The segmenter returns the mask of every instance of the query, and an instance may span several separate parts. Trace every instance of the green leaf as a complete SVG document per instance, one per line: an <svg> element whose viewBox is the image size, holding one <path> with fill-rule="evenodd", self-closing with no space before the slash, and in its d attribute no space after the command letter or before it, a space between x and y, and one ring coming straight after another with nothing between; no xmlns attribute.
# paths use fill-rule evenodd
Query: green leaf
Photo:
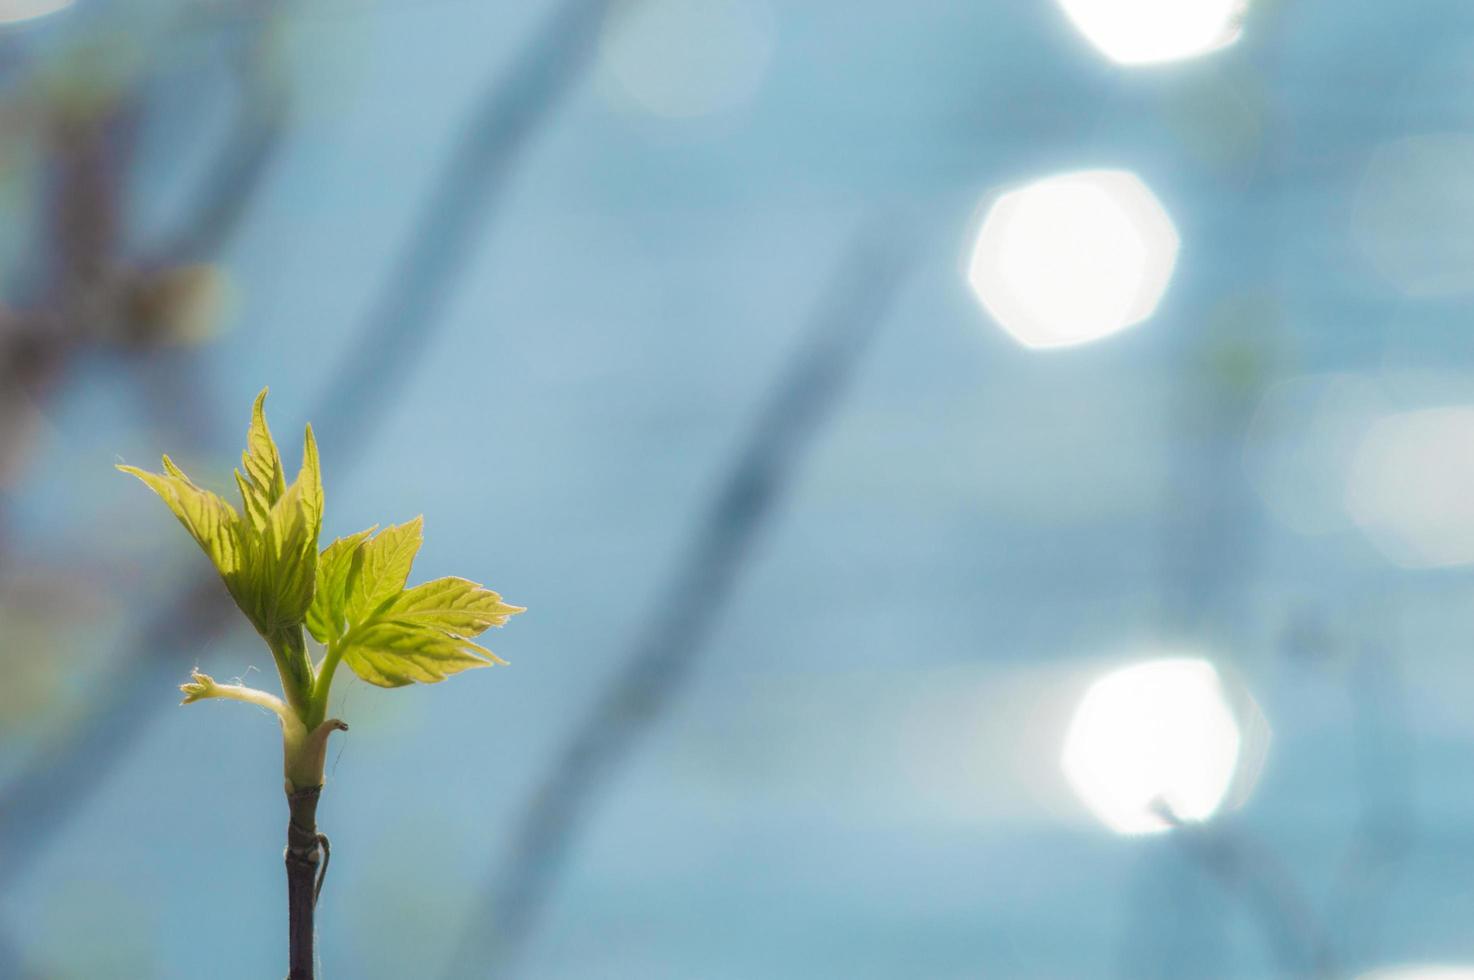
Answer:
<svg viewBox="0 0 1474 980"><path fill-rule="evenodd" d="M525 610L504 602L498 593L463 578L443 578L408 589L404 588L422 541L423 519L346 536L318 553L324 505L319 455L312 428L306 427L301 468L291 485L286 484L280 454L264 418L265 388L254 402L241 469L234 474L243 501L240 513L218 496L198 487L166 456L162 475L120 465L155 490L214 563L234 599L271 648L291 711L314 726L322 723L335 667L345 660L365 681L387 687L437 682L456 672L505 662L469 639ZM329 649L321 664L315 667L307 649L303 628ZM187 685L186 695L205 696Z"/></svg>
<svg viewBox="0 0 1474 980"><path fill-rule="evenodd" d="M219 496L196 487L166 455L162 460L166 474L154 474L129 465L118 465L116 469L139 478L164 501L209 558L234 593L243 563L238 531L240 519L233 507Z"/></svg>
<svg viewBox="0 0 1474 980"><path fill-rule="evenodd" d="M402 622L431 627L459 637L474 637L491 627L503 625L510 616L522 612L524 608L505 604L499 594L464 578L448 577L428 582L404 591L385 608L383 616Z"/></svg>
<svg viewBox="0 0 1474 980"><path fill-rule="evenodd" d="M269 389L263 388L253 403L252 417L247 436L247 447L242 456L244 478L238 476L246 512L258 529L264 525L265 517L285 492L284 471L278 450L267 425L264 413L264 402Z"/></svg>
<svg viewBox="0 0 1474 980"><path fill-rule="evenodd" d="M317 524L311 506L304 500L303 485L294 482L272 508L264 536L263 547L259 553L261 576L263 586L262 607L266 627L263 632L301 625L311 602L315 586L317 551Z"/></svg>
<svg viewBox="0 0 1474 980"><path fill-rule="evenodd" d="M317 563L317 577L313 600L307 612L306 625L315 639L325 645L335 642L342 636L346 628L346 607L348 591L361 563L361 545L378 528L371 528L337 540L322 551Z"/></svg>
<svg viewBox="0 0 1474 980"><path fill-rule="evenodd" d="M504 662L473 642L435 629L410 623L386 619L376 621L355 633L352 643L344 652L344 660L364 681L383 687L400 687L414 682L435 683L454 673Z"/></svg>
<svg viewBox="0 0 1474 980"><path fill-rule="evenodd" d="M272 629L292 628L303 624L315 592L318 540L321 528L323 500L319 461L314 437L309 425L304 436L303 460L298 476L273 505L264 529L264 546L261 551L264 592L264 618Z"/></svg>
<svg viewBox="0 0 1474 980"><path fill-rule="evenodd" d="M445 577L406 590L402 588L422 536L422 520L386 529L370 541L346 539L340 552L333 553L334 575L339 564L348 564L345 590L348 596L343 615L347 630L339 634L337 653L364 681L391 688L413 682L432 683L459 671L505 661L468 639L524 610L504 602L499 594L465 578Z"/></svg>
<svg viewBox="0 0 1474 980"><path fill-rule="evenodd" d="M347 618L352 623L359 623L368 619L383 602L399 594L404 586L422 541L423 517L416 517L413 521L387 527L363 545L360 567L350 586L346 607Z"/></svg>
<svg viewBox="0 0 1474 980"><path fill-rule="evenodd" d="M280 455L264 419L264 389L255 402L243 462L246 474L234 474L242 495L243 517L216 495L200 489L166 456L163 461L165 474L150 474L132 467L119 468L137 476L160 495L215 563L238 606L268 642L280 644L281 632L301 627L315 590L318 534L321 526L323 502L319 457L310 427L305 434L302 468L290 488L284 484Z"/></svg>
<svg viewBox="0 0 1474 980"><path fill-rule="evenodd" d="M320 536L324 504L324 499L318 451L312 427L309 423L305 428L302 465L295 483L300 489L302 506L306 515L308 530L312 541L315 556L316 542Z"/></svg>

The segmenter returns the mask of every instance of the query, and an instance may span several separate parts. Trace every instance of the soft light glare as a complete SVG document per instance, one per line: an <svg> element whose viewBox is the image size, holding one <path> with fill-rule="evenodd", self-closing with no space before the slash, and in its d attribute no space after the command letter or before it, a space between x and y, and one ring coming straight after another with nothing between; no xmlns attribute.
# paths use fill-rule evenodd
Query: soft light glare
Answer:
<svg viewBox="0 0 1474 980"><path fill-rule="evenodd" d="M1474 968L1442 965L1423 965L1419 966L1406 966L1374 971L1360 976L1358 980L1474 980Z"/></svg>
<svg viewBox="0 0 1474 980"><path fill-rule="evenodd" d="M1065 776L1087 807L1110 828L1125 835L1165 831L1172 825L1159 813L1163 805L1180 821L1193 822L1209 819L1219 808L1233 783L1240 752L1240 728L1225 698L1218 673L1211 664L1201 659L1175 658L1150 661L1117 670L1095 682L1081 700L1068 731L1061 760Z"/></svg>
<svg viewBox="0 0 1474 980"><path fill-rule="evenodd" d="M1247 5L1246 0L1059 0L1061 6L1079 31L1094 45L1115 62L1131 64L1171 61L1203 54L1233 43L1241 35L1241 23Z"/></svg>
<svg viewBox="0 0 1474 980"><path fill-rule="evenodd" d="M1174 268L1179 239L1168 215L1151 192L1135 175L1124 171L1099 170L1065 174L1041 180L998 197L981 225L968 266L969 285L990 314L1012 335L1027 347L1043 348L1074 345L1102 338L1148 318L1158 304Z"/></svg>
<svg viewBox="0 0 1474 980"><path fill-rule="evenodd" d="M1426 568L1474 563L1474 407L1458 406L1392 414L1376 422L1361 441L1348 480L1345 503L1354 522L1389 559L1406 568Z"/></svg>
<svg viewBox="0 0 1474 980"><path fill-rule="evenodd" d="M627 0L613 4L601 38L600 69L605 91L653 115L670 118L692 118L729 110L747 100L761 84L772 55L776 31L774 16L766 0Z"/></svg>
<svg viewBox="0 0 1474 980"><path fill-rule="evenodd" d="M1387 408L1379 387L1368 379L1348 374L1326 374L1295 377L1274 384L1266 390L1244 436L1244 463L1249 482L1273 515L1299 534L1317 535L1349 529L1350 521L1343 505L1348 477L1361 439Z"/></svg>
<svg viewBox="0 0 1474 980"><path fill-rule="evenodd" d="M54 13L71 6L74 0L0 0L0 25L19 23Z"/></svg>
<svg viewBox="0 0 1474 980"><path fill-rule="evenodd" d="M1413 297L1446 297L1474 292L1474 240L1468 232L1474 221L1474 185L1468 176L1474 169L1474 137L1464 133L1431 133L1406 137L1378 148L1369 159L1359 185L1351 215L1351 235L1374 269L1399 291Z"/></svg>

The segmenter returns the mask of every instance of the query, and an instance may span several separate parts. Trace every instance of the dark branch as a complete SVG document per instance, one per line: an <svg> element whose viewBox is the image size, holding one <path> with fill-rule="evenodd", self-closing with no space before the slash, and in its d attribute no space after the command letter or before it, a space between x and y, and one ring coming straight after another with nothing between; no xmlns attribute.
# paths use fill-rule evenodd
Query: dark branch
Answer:
<svg viewBox="0 0 1474 980"><path fill-rule="evenodd" d="M583 826L591 818L603 788L682 689L761 534L796 481L799 466L841 396L861 354L895 298L907 261L883 226L863 233L844 259L812 320L808 339L769 396L702 522L694 530L669 584L619 670L583 718L527 804L505 856L505 867L496 869L464 930L445 977L511 976Z"/></svg>

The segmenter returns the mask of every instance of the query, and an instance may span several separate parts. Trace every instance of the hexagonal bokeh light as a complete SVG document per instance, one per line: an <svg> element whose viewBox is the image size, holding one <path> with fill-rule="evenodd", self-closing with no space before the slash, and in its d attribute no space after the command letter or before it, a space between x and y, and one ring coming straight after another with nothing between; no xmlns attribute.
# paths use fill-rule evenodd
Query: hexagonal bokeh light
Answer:
<svg viewBox="0 0 1474 980"><path fill-rule="evenodd" d="M1060 762L1067 779L1086 806L1111 829L1127 835L1167 831L1176 821L1196 823L1207 819L1225 805L1241 801L1257 776L1267 742L1268 727L1246 692L1232 699L1216 669L1209 661L1193 658L1164 658L1139 663L1114 671L1094 682L1080 701L1068 730Z"/></svg>
<svg viewBox="0 0 1474 980"><path fill-rule="evenodd" d="M967 269L968 282L981 304L1016 340L1031 348L1070 346L1102 338L1148 318L1159 302L1174 269L1179 240L1170 218L1150 190L1130 171L1099 170L1063 174L1043 179L999 196L988 212L976 238Z"/></svg>
<svg viewBox="0 0 1474 980"><path fill-rule="evenodd" d="M1368 161L1352 207L1350 228L1352 239L1376 270L1399 291L1414 298L1462 295L1474 291L1474 244L1467 231L1474 219L1474 190L1467 177L1474 165L1474 136L1464 133L1424 133L1405 137L1377 148Z"/></svg>
<svg viewBox="0 0 1474 980"><path fill-rule="evenodd" d="M1059 0L1060 5L1082 35L1111 59L1119 63L1132 64L1172 61L1204 54L1231 44L1240 36L1248 0Z"/></svg>
<svg viewBox="0 0 1474 980"><path fill-rule="evenodd" d="M1346 506L1353 520L1379 550L1398 565L1410 568L1429 568L1474 563L1474 406L1464 405L1395 413L1385 416L1371 426L1359 446L1347 479Z"/></svg>

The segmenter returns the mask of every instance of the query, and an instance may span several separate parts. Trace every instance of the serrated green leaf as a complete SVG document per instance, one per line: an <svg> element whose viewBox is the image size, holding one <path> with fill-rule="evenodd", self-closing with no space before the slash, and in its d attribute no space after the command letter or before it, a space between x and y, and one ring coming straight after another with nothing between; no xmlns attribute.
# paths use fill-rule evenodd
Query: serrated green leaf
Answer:
<svg viewBox="0 0 1474 980"><path fill-rule="evenodd" d="M431 627L460 637L474 637L491 627L503 625L510 616L525 611L523 607L512 606L503 602L499 594L465 578L447 577L427 582L404 591L385 608L383 615L398 621Z"/></svg>
<svg viewBox="0 0 1474 980"><path fill-rule="evenodd" d="M323 505L319 460L311 431L306 432L301 472L290 487L284 486L280 457L264 418L264 390L256 399L243 462L247 474L234 474L242 495L243 517L216 495L200 489L166 456L163 461L165 474L152 474L130 467L119 467L137 476L161 495L215 563L236 602L267 642L281 644L280 633L301 626L315 589L317 548Z"/></svg>
<svg viewBox="0 0 1474 980"><path fill-rule="evenodd" d="M311 426L306 428L301 469L290 486L285 481L280 455L265 421L265 389L255 400L241 470L234 475L242 497L241 513L216 495L198 487L166 456L162 475L120 465L157 492L214 563L235 600L269 645L282 679L287 706L304 725L322 726L334 670L343 660L366 681L384 687L437 682L456 672L505 662L469 639L525 610L505 603L497 593L463 578L443 578L409 589L404 588L422 541L422 519L341 538L318 554L324 501L318 452ZM329 649L321 664L315 666L306 648L304 628ZM186 685L186 695L206 696Z"/></svg>
<svg viewBox="0 0 1474 980"><path fill-rule="evenodd" d="M265 618L269 629L273 630L301 624L310 605L315 585L317 544L312 512L303 500L302 485L294 482L273 507L266 527L263 569L266 587L264 601Z"/></svg>
<svg viewBox="0 0 1474 980"><path fill-rule="evenodd" d="M243 562L238 535L239 518L233 507L217 495L196 487L166 455L162 460L166 474L154 474L129 465L118 465L116 469L139 478L162 499L213 563L221 576L234 591Z"/></svg>
<svg viewBox="0 0 1474 980"><path fill-rule="evenodd" d="M382 603L400 593L403 589L422 541L423 517L416 517L413 521L387 527L363 545L359 570L350 586L346 608L347 619L353 623L366 621Z"/></svg>
<svg viewBox="0 0 1474 980"><path fill-rule="evenodd" d="M270 511L270 506L263 495L259 494L246 478L238 471L234 471L233 475L238 487L242 499L245 518L253 529L258 532L264 530Z"/></svg>
<svg viewBox="0 0 1474 980"><path fill-rule="evenodd" d="M313 599L306 616L306 626L316 640L325 645L335 642L342 636L346 628L346 606L348 590L361 562L361 544L378 529L374 527L336 540L321 552L317 564L317 579Z"/></svg>
<svg viewBox="0 0 1474 980"><path fill-rule="evenodd" d="M324 499L318 450L312 428L309 423L305 428L302 463L296 482L301 492L301 502L306 518L315 556L316 542L320 536L324 504Z"/></svg>
<svg viewBox="0 0 1474 980"><path fill-rule="evenodd" d="M392 620L377 620L353 634L353 642L344 652L343 659L363 680L381 687L400 687L414 682L435 683L454 673L502 662L492 654L471 641L424 626Z"/></svg>
<svg viewBox="0 0 1474 980"><path fill-rule="evenodd" d="M263 388L253 403L252 417L247 436L247 447L242 456L242 463L245 476L240 482L246 511L255 522L265 516L285 492L285 477L280 455L265 419L264 404L269 389Z"/></svg>

